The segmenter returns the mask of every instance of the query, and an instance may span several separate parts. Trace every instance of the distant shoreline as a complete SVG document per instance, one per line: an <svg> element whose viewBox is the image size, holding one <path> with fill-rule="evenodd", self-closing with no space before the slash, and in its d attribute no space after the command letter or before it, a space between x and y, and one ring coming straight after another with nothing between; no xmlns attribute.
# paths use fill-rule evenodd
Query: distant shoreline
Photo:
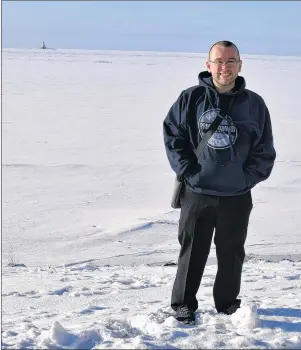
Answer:
<svg viewBox="0 0 301 350"><path fill-rule="evenodd" d="M121 49L90 49L84 48L86 49L72 48L52 48L42 49L38 47L36 48L22 48L6 47L2 47L2 51L7 51L12 50L19 51L28 50L45 52L49 51L53 51L84 52L88 51L91 52L100 52L113 53L124 52L144 54L170 54L182 56L191 55L202 56L208 54L205 52L200 52L178 51L173 51L151 50L133 50L129 49L125 50ZM273 54L251 53L247 53L241 52L241 56L246 58L259 57L283 57L300 58L301 54L299 55L284 54L280 55Z"/></svg>

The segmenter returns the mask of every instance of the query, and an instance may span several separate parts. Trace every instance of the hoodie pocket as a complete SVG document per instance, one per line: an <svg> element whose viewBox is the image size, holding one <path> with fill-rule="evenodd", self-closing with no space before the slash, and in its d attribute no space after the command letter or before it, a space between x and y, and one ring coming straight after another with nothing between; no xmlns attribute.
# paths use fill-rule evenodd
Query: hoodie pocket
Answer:
<svg viewBox="0 0 301 350"><path fill-rule="evenodd" d="M223 164L212 162L202 162L201 164L202 170L198 173L191 176L188 180L191 186L214 191L232 194L239 192L247 188L247 183L245 175L241 163L235 162L230 162Z"/></svg>

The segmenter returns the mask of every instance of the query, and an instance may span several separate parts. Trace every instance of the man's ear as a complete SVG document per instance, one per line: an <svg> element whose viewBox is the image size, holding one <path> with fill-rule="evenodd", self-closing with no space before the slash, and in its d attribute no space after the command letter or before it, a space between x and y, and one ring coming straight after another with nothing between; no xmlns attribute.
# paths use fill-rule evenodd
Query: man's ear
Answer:
<svg viewBox="0 0 301 350"><path fill-rule="evenodd" d="M211 62L207 61L206 62L207 71L210 73L211 72L210 63Z"/></svg>
<svg viewBox="0 0 301 350"><path fill-rule="evenodd" d="M239 66L239 70L237 71L241 72L242 66L242 61L240 59Z"/></svg>

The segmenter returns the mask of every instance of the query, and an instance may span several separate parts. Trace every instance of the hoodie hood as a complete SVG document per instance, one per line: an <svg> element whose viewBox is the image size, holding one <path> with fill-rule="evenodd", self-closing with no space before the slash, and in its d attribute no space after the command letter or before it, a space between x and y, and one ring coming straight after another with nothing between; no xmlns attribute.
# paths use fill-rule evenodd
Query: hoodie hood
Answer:
<svg viewBox="0 0 301 350"><path fill-rule="evenodd" d="M208 88L216 93L217 91L212 81L212 74L207 71L203 71L198 74L199 85ZM244 78L238 75L235 81L235 91L233 92L229 92L226 94L238 94L242 92L245 88L246 87L246 83Z"/></svg>

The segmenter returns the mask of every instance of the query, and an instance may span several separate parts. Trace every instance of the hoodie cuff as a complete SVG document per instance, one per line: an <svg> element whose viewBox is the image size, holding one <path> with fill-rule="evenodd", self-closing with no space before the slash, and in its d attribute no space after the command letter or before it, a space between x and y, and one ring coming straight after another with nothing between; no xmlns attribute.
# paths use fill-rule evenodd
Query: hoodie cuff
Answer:
<svg viewBox="0 0 301 350"><path fill-rule="evenodd" d="M255 184L253 180L252 182L252 178L253 178L251 173L247 170L245 171L245 175L247 187L251 188L255 186L256 184L256 182Z"/></svg>
<svg viewBox="0 0 301 350"><path fill-rule="evenodd" d="M185 179L186 178L188 180L197 174L200 173L202 168L200 164L194 164L190 166L188 166L183 175Z"/></svg>

